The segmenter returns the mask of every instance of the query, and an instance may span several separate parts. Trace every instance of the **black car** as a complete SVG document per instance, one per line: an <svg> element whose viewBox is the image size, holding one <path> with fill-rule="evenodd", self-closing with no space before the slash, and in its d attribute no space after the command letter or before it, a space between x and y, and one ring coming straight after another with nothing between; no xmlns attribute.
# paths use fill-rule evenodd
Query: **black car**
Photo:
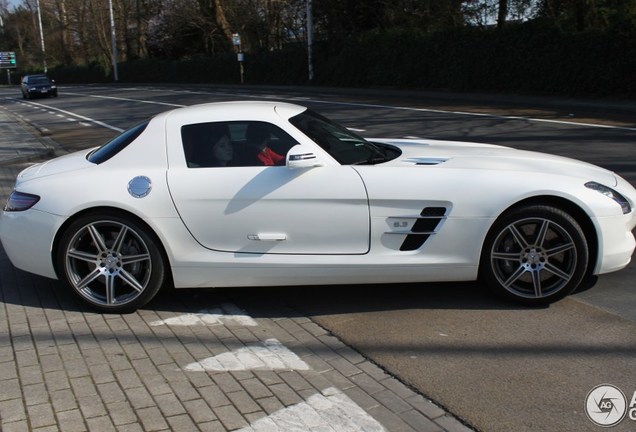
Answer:
<svg viewBox="0 0 636 432"><path fill-rule="evenodd" d="M26 75L22 78L21 87L23 98L29 99L36 96L48 97L49 96L57 97L58 95L57 87L54 82L55 81L50 80L48 76L44 74L35 74L33 75Z"/></svg>

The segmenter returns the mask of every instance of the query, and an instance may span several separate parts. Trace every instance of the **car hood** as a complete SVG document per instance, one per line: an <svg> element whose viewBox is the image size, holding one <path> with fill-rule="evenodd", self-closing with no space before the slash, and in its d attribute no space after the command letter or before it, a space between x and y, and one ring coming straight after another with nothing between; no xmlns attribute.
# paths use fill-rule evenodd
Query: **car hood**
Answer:
<svg viewBox="0 0 636 432"><path fill-rule="evenodd" d="M79 170L94 166L96 165L87 160L87 155L93 149L89 150L83 150L56 158L45 162L32 165L20 172L17 177L16 186L23 182L30 180L67 172Z"/></svg>
<svg viewBox="0 0 636 432"><path fill-rule="evenodd" d="M369 141L391 144L400 149L403 153L398 157L382 166L441 166L454 169L476 169L510 171L532 173L568 174L568 176L597 181L611 187L617 184L616 176L612 172L595 165L569 158L542 153L520 150L502 146L464 142L425 140L383 139L369 139Z"/></svg>

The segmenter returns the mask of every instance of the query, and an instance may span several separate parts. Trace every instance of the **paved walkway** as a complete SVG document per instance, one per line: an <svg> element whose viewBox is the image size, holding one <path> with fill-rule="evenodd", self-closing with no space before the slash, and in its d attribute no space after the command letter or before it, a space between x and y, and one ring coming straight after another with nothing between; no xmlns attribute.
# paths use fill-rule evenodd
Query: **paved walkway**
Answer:
<svg viewBox="0 0 636 432"><path fill-rule="evenodd" d="M128 315L98 314L81 306L61 283L38 277L15 269L0 248L0 431L7 431L225 431L321 431L344 432L367 431L470 431L461 422L387 373L310 320L284 309L253 317L223 296L227 291L165 293L143 310ZM53 153L54 144L37 135L37 131L0 106L0 194L4 199L11 190L16 173L29 162Z"/></svg>
<svg viewBox="0 0 636 432"><path fill-rule="evenodd" d="M23 120L9 112L6 107L0 105L0 166L4 166L12 164L37 159L49 155L53 155L54 149L54 143L44 137L36 136L39 132L34 128L29 125Z"/></svg>

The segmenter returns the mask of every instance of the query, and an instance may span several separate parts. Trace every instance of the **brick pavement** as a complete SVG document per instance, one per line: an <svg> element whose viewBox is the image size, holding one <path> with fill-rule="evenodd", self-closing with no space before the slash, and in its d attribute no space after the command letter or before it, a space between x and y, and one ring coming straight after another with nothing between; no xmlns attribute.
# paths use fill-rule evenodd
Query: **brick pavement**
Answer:
<svg viewBox="0 0 636 432"><path fill-rule="evenodd" d="M14 269L0 248L0 430L5 432L22 431L261 431L471 431L447 412L397 380L309 319L284 308L254 318L229 301L226 290L207 290L195 294L190 291L164 293L142 310L125 315L95 313L81 305L62 284ZM0 195L4 198L11 190L16 173L37 156L51 153L52 144L40 140L28 126L0 108Z"/></svg>

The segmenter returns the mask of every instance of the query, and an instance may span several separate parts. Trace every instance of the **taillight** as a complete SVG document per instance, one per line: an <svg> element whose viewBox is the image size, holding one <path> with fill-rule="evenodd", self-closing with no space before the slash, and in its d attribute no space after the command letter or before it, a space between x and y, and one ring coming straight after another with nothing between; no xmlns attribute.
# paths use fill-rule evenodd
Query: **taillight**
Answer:
<svg viewBox="0 0 636 432"><path fill-rule="evenodd" d="M14 212L23 211L28 209L35 205L40 199L40 197L36 195L19 192L14 190L9 196L5 206L4 210L8 212Z"/></svg>

